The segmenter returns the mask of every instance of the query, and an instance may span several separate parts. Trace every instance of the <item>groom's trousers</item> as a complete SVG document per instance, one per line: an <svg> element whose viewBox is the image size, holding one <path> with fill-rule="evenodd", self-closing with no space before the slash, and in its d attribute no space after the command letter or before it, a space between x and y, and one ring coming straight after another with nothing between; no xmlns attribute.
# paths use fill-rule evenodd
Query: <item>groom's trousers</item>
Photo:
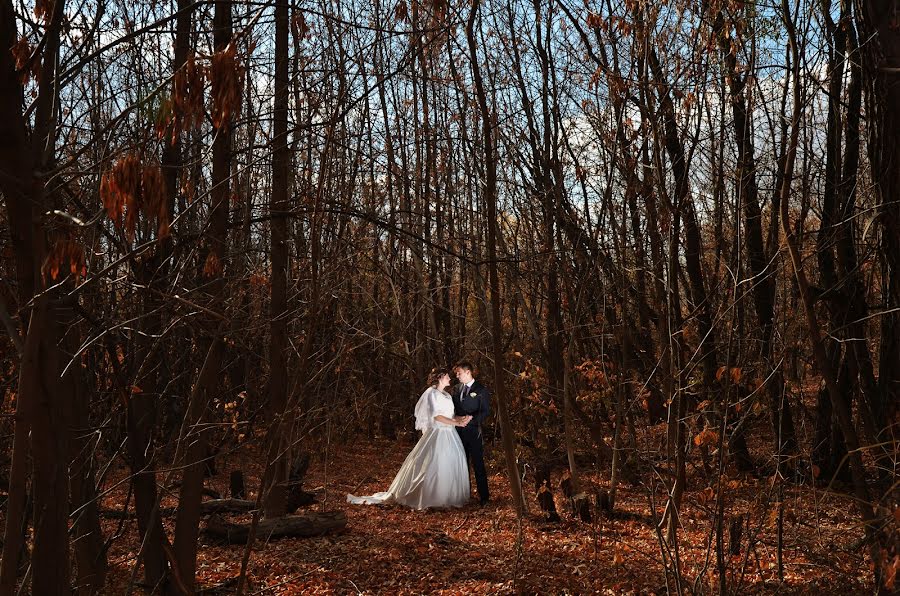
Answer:
<svg viewBox="0 0 900 596"><path fill-rule="evenodd" d="M483 503L489 500L489 493L485 466L484 462L482 433L480 426L474 426L472 427L461 427L457 429L462 442L468 463L472 466L475 478L479 501Z"/></svg>

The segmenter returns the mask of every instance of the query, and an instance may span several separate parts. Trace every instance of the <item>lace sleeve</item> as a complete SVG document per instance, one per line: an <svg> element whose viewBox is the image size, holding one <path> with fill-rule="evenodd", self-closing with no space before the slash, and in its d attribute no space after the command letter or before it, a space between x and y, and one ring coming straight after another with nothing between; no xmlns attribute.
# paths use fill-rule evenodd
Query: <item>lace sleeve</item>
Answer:
<svg viewBox="0 0 900 596"><path fill-rule="evenodd" d="M434 398L432 389L430 387L421 395L415 407L414 413L415 415L415 429L423 431L428 429L434 426Z"/></svg>

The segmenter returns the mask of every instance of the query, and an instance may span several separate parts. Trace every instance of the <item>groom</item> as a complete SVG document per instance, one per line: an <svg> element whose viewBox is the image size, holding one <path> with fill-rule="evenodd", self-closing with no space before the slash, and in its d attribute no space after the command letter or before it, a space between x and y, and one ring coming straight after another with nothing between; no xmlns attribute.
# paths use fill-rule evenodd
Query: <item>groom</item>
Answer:
<svg viewBox="0 0 900 596"><path fill-rule="evenodd" d="M472 465L475 477L479 501L482 506L489 501L489 493L483 455L483 440L481 427L489 413L489 399L491 394L490 390L474 378L474 367L469 361L460 361L453 369L460 383L453 390L451 395L456 416L472 416L468 425L456 428L462 442L468 462Z"/></svg>

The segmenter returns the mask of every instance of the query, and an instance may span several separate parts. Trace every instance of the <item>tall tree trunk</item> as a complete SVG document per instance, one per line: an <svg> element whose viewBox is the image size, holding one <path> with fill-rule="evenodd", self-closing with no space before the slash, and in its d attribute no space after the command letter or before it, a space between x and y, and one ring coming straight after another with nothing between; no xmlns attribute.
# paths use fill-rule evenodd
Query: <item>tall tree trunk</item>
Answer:
<svg viewBox="0 0 900 596"><path fill-rule="evenodd" d="M900 206L896 200L900 193L900 32L897 28L898 10L896 3L879 0L865 0L857 4L856 23L860 34L859 39L867 41L861 46L863 87L866 91L866 105L868 141L867 145L871 171L879 204L883 260L887 267L882 293L884 297L883 312L880 317L881 327L878 386L881 404L873 404L874 409L883 409L881 420L892 420L900 402L900 314L895 312L900 306Z"/></svg>
<svg viewBox="0 0 900 596"><path fill-rule="evenodd" d="M286 217L288 206L288 182L290 159L287 141L288 109L288 0L278 0L275 9L276 28L275 35L275 80L274 99L272 191L269 204L271 223L271 289L269 362L270 366L268 417L270 426L281 426L287 399L287 371L286 367L287 325L286 277L288 263ZM270 456L275 455L276 461L267 463L273 467L271 484L263 489L267 492L263 503L265 516L269 518L284 515L287 507L286 458L277 455L281 448L269 449ZM274 432L271 441L281 444L281 432Z"/></svg>
<svg viewBox="0 0 900 596"><path fill-rule="evenodd" d="M18 308L25 336L19 375L19 396L16 402L11 466L9 472L9 493L6 505L2 558L0 569L0 594L10 594L14 592L25 533L25 513L28 482L28 447L33 396L30 392L22 393L23 385L34 385L31 378L37 371L37 334L29 335L25 308L34 296L35 260L40 257L32 252L34 242L33 205L25 196L32 186L30 178L33 168L28 147L29 140L22 108L24 101L24 92L17 73L12 51L0 51L0 140L0 187L4 200L16 264L16 276L18 284ZM3 0L0 4L0 48L11 48L17 41L16 18L12 0Z"/></svg>
<svg viewBox="0 0 900 596"><path fill-rule="evenodd" d="M718 358L715 331L712 324L712 310L710 300L706 290L701 259L702 246L699 226L690 189L688 174L689 166L683 140L679 134L671 93L655 51L651 46L648 53L649 64L654 76L663 88L660 97L660 107L662 114L665 147L671 163L675 186L675 210L679 212L683 218L685 237L685 259L690 287L690 295L699 325L699 357L702 363L703 383L702 396L714 386Z"/></svg>
<svg viewBox="0 0 900 596"><path fill-rule="evenodd" d="M205 359L189 399L185 423L180 439L184 455L182 479L180 490L173 547L181 578L188 589L194 589L204 469L208 455L207 443L208 432L204 426L209 405L219 378L224 349L224 343L218 331L213 331L214 335L208 343ZM210 306L213 311L220 311L224 305L224 275L226 270L228 213L231 191L231 120L233 114L218 114L219 121L214 126L213 156L210 197L211 203L209 230L207 235L208 253L203 274L210 278ZM213 23L214 48L216 52L224 52L232 40L232 4L230 0L216 2ZM219 88L213 72L212 94L232 93L230 89ZM209 325L216 330L220 329L220 321L210 320ZM240 97L239 89L235 96Z"/></svg>
<svg viewBox="0 0 900 596"><path fill-rule="evenodd" d="M149 258L140 263L137 274L142 285L151 289L143 297L141 305L144 311L141 320L146 327L143 332L135 334L134 385L141 388L140 392L132 393L127 401L126 421L127 429L126 447L132 471L136 514L141 542L140 557L144 566L144 582L163 595L175 590L168 577L169 563L165 553L165 546L168 542L159 513L159 498L154 458L153 433L158 421L158 405L161 395L159 377L161 362L158 346L152 345L148 338L157 337L162 331L161 300L154 290L160 291L167 273L173 245L170 237L161 240L156 258ZM165 208L172 222L183 164L181 130L174 130L171 137L167 137L162 156L162 166L167 195ZM178 0L177 9L173 71L177 73L184 68L188 57L193 12L189 0ZM171 92L173 96L178 90L173 82Z"/></svg>
<svg viewBox="0 0 900 596"><path fill-rule="evenodd" d="M96 434L90 432L90 391L86 385L80 364L73 363L62 381L70 386L68 397L71 401L69 415L71 419L71 439L73 458L70 471L71 507L73 513L73 543L77 572L76 588L79 595L84 596L100 593L104 586L107 570L106 549L100 524L98 497L95 484L95 464ZM78 347L77 336L67 338L67 352L76 353ZM74 324L70 329L70 333L80 328Z"/></svg>
<svg viewBox="0 0 900 596"><path fill-rule="evenodd" d="M491 329L494 364L494 393L496 400L512 500L518 516L523 516L527 508L522 490L515 452L515 440L510 420L504 381L504 361L501 332L502 326L500 303L501 299L497 264L497 235L498 231L496 154L494 148L494 115L489 108L480 70L474 27L480 6L480 0L473 0L466 24L466 34L482 127L485 173L485 201L487 205L488 243L487 241L489 275L491 295Z"/></svg>
<svg viewBox="0 0 900 596"><path fill-rule="evenodd" d="M32 591L42 594L61 594L69 592L68 494L69 434L68 410L60 376L65 356L58 343L62 333L58 310L63 293L58 286L44 287L53 281L42 277L39 268L49 253L47 230L43 214L51 209L42 174L50 169L54 156L59 91L56 76L64 2L60 0L53 4L45 18L44 44L32 136L28 139L21 110L21 87L6 50L2 65L2 107L9 109L0 119L9 120L14 145L10 149L29 156L29 160L4 154L3 173L13 177L0 176L11 222L27 226L30 231L23 234L14 248L25 251L17 254L17 269L24 274L26 289L41 291L35 296L20 369L16 427L15 431L10 494L0 582L0 592L13 593L23 530L25 475L29 431L33 471L34 528L32 558ZM8 48L14 43L16 19L11 4L3 2L1 42ZM32 206L41 215L28 221L17 220L30 212ZM31 245L26 247L20 240L30 235ZM28 288L29 282L41 284ZM14 166L25 168L15 172Z"/></svg>

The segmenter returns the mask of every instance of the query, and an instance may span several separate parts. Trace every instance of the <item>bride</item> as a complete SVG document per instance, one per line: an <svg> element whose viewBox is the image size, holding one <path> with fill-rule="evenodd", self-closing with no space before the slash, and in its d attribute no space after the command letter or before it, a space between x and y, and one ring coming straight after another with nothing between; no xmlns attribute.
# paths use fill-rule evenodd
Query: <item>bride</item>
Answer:
<svg viewBox="0 0 900 596"><path fill-rule="evenodd" d="M454 408L452 400L446 390L450 383L449 372L441 367L431 370L428 380L430 385L421 396L415 408L415 429L424 431L421 438L407 457L387 491L360 497L348 494L347 501L353 504L378 504L395 502L419 510L427 508L458 507L466 504L470 495L469 475L463 447L455 427L467 424L471 416L454 417Z"/></svg>

